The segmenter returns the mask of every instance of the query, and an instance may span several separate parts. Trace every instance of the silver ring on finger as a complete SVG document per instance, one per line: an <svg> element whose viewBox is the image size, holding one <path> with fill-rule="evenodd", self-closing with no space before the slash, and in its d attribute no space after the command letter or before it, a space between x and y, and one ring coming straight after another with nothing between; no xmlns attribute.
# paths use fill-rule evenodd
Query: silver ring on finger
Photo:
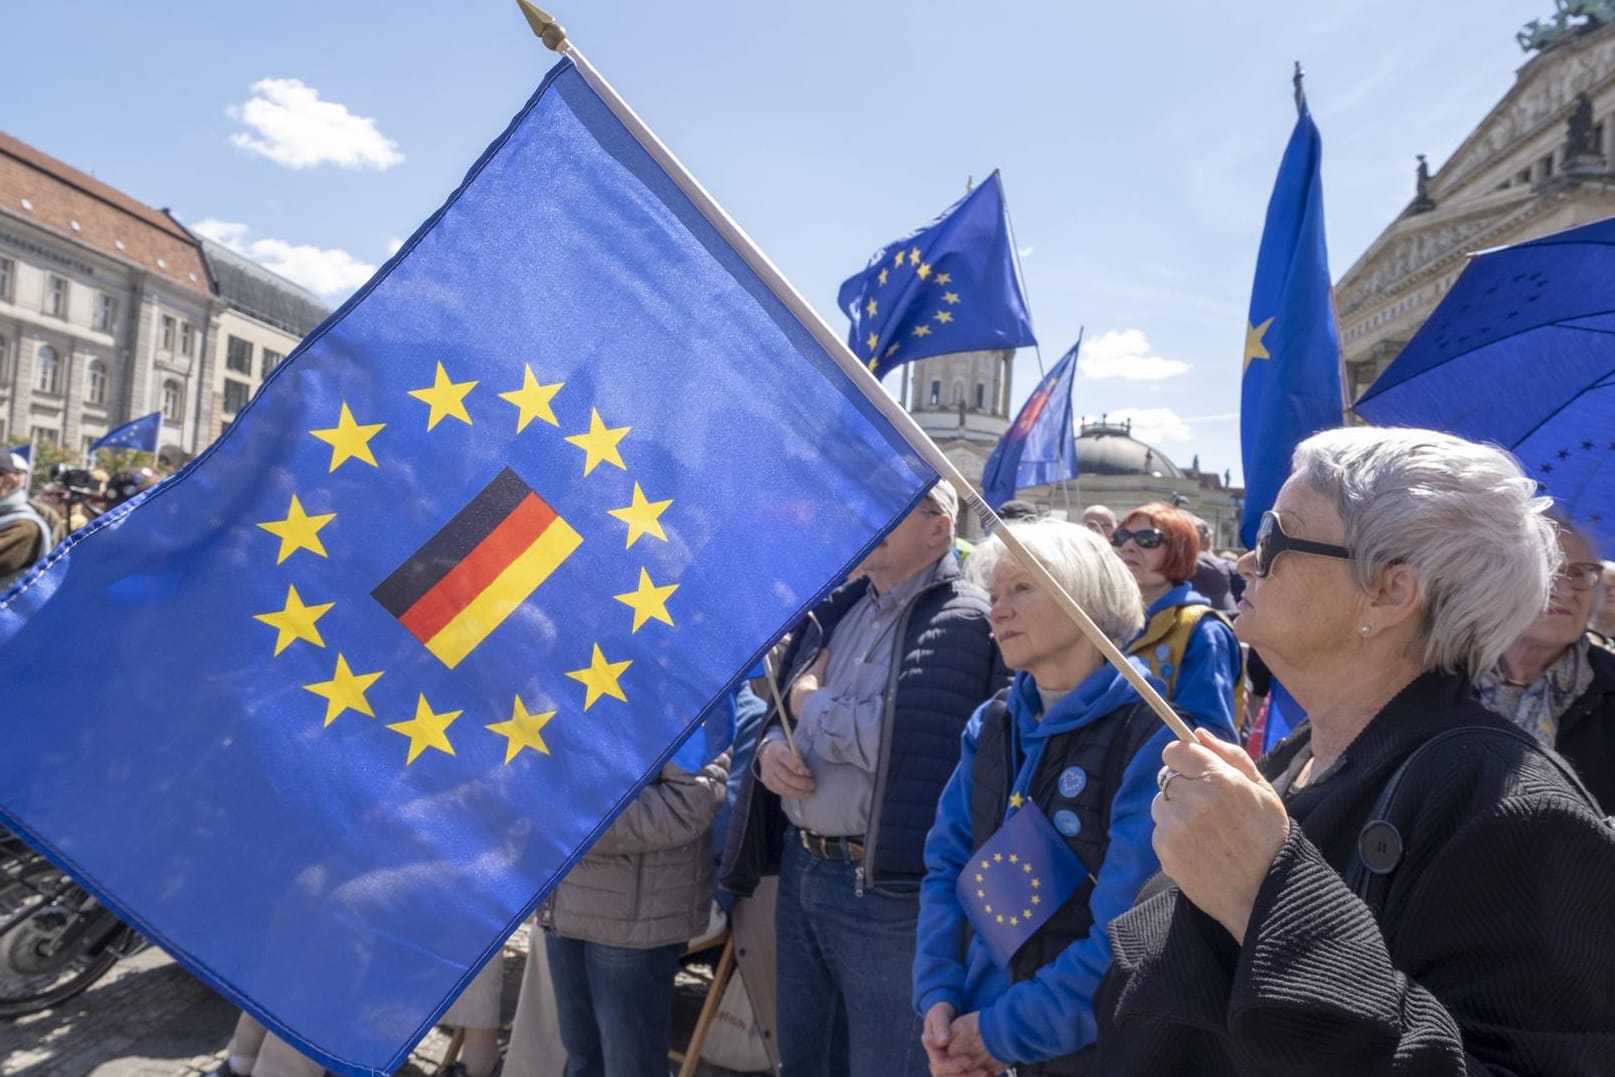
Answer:
<svg viewBox="0 0 1615 1077"><path fill-rule="evenodd" d="M1180 772L1169 768L1163 768L1163 773L1158 776L1158 786L1160 795L1163 800L1169 800L1169 787L1171 782L1176 778L1181 776Z"/></svg>

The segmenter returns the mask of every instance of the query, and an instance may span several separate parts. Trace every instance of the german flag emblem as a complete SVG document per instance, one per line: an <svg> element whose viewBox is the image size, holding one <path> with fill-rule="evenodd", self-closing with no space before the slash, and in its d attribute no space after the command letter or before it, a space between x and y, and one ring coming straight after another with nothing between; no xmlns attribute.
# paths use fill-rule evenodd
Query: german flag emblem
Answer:
<svg viewBox="0 0 1615 1077"><path fill-rule="evenodd" d="M545 581L582 544L582 537L508 467L370 594L450 669L454 668Z"/></svg>

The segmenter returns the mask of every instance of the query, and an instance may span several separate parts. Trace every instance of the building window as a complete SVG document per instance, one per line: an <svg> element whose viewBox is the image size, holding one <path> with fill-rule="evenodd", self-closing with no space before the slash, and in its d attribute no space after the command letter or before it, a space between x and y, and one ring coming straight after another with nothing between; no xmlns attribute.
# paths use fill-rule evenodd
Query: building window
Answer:
<svg viewBox="0 0 1615 1077"><path fill-rule="evenodd" d="M113 331L117 314L117 298L107 293L98 293L93 325L94 330L109 333Z"/></svg>
<svg viewBox="0 0 1615 1077"><path fill-rule="evenodd" d="M965 402L965 389L963 381L956 381L953 385L952 403L956 406L961 405Z"/></svg>
<svg viewBox="0 0 1615 1077"><path fill-rule="evenodd" d="M15 277L15 262L7 258L0 258L0 301L7 302L12 302L13 285Z"/></svg>
<svg viewBox="0 0 1615 1077"><path fill-rule="evenodd" d="M179 382L172 379L164 381L162 388L162 404L161 408L164 419L167 423L177 424L181 421L183 412L183 391Z"/></svg>
<svg viewBox="0 0 1615 1077"><path fill-rule="evenodd" d="M975 387L975 411L981 411L985 409L986 395L986 387L985 383L978 382Z"/></svg>
<svg viewBox="0 0 1615 1077"><path fill-rule="evenodd" d="M65 319L68 311L68 282L66 278L48 274L45 292L44 313L50 316Z"/></svg>
<svg viewBox="0 0 1615 1077"><path fill-rule="evenodd" d="M250 375L252 372L253 346L251 342L231 335L227 339L227 357L226 364L228 369L234 372Z"/></svg>
<svg viewBox="0 0 1615 1077"><path fill-rule="evenodd" d="M180 325L180 353L186 357L194 356L195 350L195 329L190 323L186 322Z"/></svg>
<svg viewBox="0 0 1615 1077"><path fill-rule="evenodd" d="M58 439L58 435L55 429L37 426L33 426L31 430L31 439L35 445L55 445Z"/></svg>
<svg viewBox="0 0 1615 1077"><path fill-rule="evenodd" d="M232 379L226 378L224 382L224 411L232 415L246 406L251 394L251 388L249 384Z"/></svg>
<svg viewBox="0 0 1615 1077"><path fill-rule="evenodd" d="M941 389L941 384L940 380L933 380L930 385L929 402L930 406L938 406L940 403Z"/></svg>
<svg viewBox="0 0 1615 1077"><path fill-rule="evenodd" d="M100 406L105 404L107 385L106 363L99 359L93 359L87 364L86 377L86 402L90 404Z"/></svg>
<svg viewBox="0 0 1615 1077"><path fill-rule="evenodd" d="M173 316L163 315L160 324L159 349L170 353L174 352L177 330L177 321Z"/></svg>
<svg viewBox="0 0 1615 1077"><path fill-rule="evenodd" d="M284 359L284 355L266 348L262 351L260 377L262 379L267 379L270 374Z"/></svg>
<svg viewBox="0 0 1615 1077"><path fill-rule="evenodd" d="M60 391L60 362L55 349L48 345L42 345L38 348L35 386L38 391L57 396Z"/></svg>
<svg viewBox="0 0 1615 1077"><path fill-rule="evenodd" d="M1552 177L1554 170L1553 156L1551 153L1542 157L1539 161L1537 167L1539 181L1544 181Z"/></svg>

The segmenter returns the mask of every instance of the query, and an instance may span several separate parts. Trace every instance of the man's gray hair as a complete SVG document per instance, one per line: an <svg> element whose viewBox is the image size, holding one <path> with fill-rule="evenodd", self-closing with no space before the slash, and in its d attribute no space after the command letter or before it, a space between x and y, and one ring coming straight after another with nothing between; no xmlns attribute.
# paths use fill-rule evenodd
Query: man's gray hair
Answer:
<svg viewBox="0 0 1615 1077"><path fill-rule="evenodd" d="M1136 579L1099 534L1081 525L1065 521L1045 519L1010 523L1006 528L1036 557L1112 642L1121 647L1134 638L1144 625L1144 609ZM994 571L1003 559L1016 560L997 532L977 546L966 564L970 578L987 589Z"/></svg>
<svg viewBox="0 0 1615 1077"><path fill-rule="evenodd" d="M1547 498L1536 496L1536 487L1511 455L1495 447L1428 430L1357 427L1326 431L1301 442L1293 456L1293 471L1305 484L1334 502L1345 526L1344 545L1355 553L1351 571L1358 586L1367 589L1387 567L1406 563L1417 572L1422 606L1423 668L1477 676L1495 665L1505 650L1545 609L1554 573L1562 560Z"/></svg>

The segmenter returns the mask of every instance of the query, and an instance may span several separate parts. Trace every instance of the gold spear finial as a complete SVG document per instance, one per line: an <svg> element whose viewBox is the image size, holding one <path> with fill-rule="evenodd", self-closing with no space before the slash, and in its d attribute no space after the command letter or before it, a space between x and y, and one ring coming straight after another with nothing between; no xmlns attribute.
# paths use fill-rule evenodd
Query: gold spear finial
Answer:
<svg viewBox="0 0 1615 1077"><path fill-rule="evenodd" d="M516 0L534 33L552 51L561 51L566 42L566 31L547 12L527 0Z"/></svg>

